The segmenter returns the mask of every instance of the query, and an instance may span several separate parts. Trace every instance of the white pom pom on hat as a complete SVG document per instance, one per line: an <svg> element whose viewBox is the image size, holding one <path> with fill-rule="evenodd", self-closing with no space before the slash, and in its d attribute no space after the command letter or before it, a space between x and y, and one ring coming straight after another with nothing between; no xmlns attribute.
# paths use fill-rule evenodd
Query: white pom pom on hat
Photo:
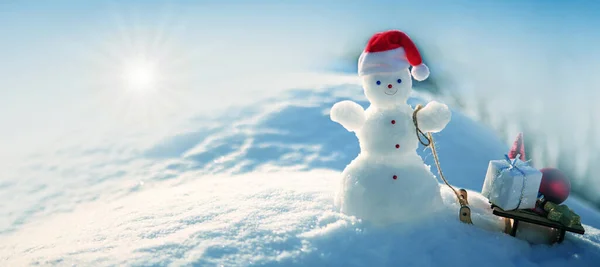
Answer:
<svg viewBox="0 0 600 267"><path fill-rule="evenodd" d="M373 35L367 44L359 59L358 66L358 71L360 76L381 73L400 71L412 66L411 73L415 80L422 81L427 79L430 73L429 69L423 62L420 53L412 40L404 33L398 30L388 30L390 31L380 32Z"/></svg>
<svg viewBox="0 0 600 267"><path fill-rule="evenodd" d="M427 79L430 73L429 68L424 64L422 63L418 65L412 67L411 72L412 75L416 80L421 81Z"/></svg>

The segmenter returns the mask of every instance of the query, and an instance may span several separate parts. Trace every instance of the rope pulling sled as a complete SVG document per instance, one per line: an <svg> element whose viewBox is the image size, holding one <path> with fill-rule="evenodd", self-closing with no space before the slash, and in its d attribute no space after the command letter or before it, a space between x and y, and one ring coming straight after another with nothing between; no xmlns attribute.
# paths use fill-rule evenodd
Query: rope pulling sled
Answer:
<svg viewBox="0 0 600 267"><path fill-rule="evenodd" d="M422 132L418 126L417 113L424 107L419 103L414 111L412 117L416 130L416 134L420 143L426 147L430 147L432 151L437 169L440 176L443 181L454 193L457 198L458 202L460 206L459 213L459 218L461 222L468 224L473 224L471 218L471 212L468 201L467 196L467 191L464 189L460 189L457 191L453 186L449 184L442 172L434 140L432 134L429 132L426 134ZM427 141L423 141L422 137L423 138Z"/></svg>

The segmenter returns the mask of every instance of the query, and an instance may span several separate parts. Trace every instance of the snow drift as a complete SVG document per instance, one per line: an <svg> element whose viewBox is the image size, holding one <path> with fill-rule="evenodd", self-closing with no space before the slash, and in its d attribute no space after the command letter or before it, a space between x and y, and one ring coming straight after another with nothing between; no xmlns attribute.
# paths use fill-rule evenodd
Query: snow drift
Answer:
<svg viewBox="0 0 600 267"><path fill-rule="evenodd" d="M567 234L566 240L557 246L533 245L507 235L459 223L453 197L444 193L447 211L413 225L373 226L334 211L333 198L341 170L358 154L357 138L329 120L328 110L335 102L352 97L363 106L362 91L356 82L302 90L293 90L247 107L242 107L226 116L192 122L197 126L140 147L115 146L93 147L82 145L60 154L63 158L57 164L48 158L57 155L50 152L40 157L40 165L31 171L31 183L4 183L0 190L2 203L14 203L11 210L2 210L5 219L0 240L0 258L6 266L40 265L203 266L454 266L461 264L485 266L591 266L600 260L600 238L598 213L572 198L566 203L581 215L586 232L584 236ZM436 136L442 167L448 179L457 186L480 192L488 160L501 158L508 148L492 132L455 112L452 120L444 131ZM68 174L68 179L43 179L57 175L54 171ZM419 149L419 153L431 164L430 151ZM119 149L125 157L115 158L114 149ZM411 104L422 102L417 98L411 98Z"/></svg>

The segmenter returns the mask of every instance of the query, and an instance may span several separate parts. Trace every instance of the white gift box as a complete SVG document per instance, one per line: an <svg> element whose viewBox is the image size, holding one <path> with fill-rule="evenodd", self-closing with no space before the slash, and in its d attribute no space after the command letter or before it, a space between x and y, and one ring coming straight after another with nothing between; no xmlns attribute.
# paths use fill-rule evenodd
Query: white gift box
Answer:
<svg viewBox="0 0 600 267"><path fill-rule="evenodd" d="M535 208L542 176L541 172L531 166L527 163L520 160L518 158L509 160L507 155L505 160L493 160L489 162L488 169L482 191L482 195L488 198L490 202L504 210L527 209Z"/></svg>

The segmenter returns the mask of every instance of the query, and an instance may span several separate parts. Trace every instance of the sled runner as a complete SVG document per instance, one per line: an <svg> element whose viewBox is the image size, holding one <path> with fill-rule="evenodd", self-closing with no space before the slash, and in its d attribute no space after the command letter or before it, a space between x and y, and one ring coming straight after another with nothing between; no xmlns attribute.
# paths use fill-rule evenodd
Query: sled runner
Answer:
<svg viewBox="0 0 600 267"><path fill-rule="evenodd" d="M525 210L518 210L506 211L492 204L493 214L502 217L504 217L507 223L506 226L506 232L512 236L516 236L516 234L520 221L557 229L559 232L556 242L561 243L564 239L566 231L584 235L585 231L581 224L577 224L571 227L566 226L558 222L552 221L545 217L539 215L531 211ZM511 226L510 219L514 220Z"/></svg>

